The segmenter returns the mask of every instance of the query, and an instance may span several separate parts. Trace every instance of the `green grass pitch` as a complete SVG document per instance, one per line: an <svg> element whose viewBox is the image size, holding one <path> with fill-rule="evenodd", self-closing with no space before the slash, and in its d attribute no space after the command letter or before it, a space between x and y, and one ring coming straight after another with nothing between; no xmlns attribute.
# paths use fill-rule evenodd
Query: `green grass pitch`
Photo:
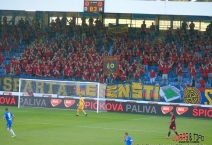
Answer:
<svg viewBox="0 0 212 145"><path fill-rule="evenodd" d="M172 131L170 139L166 139L170 118L169 116L162 116L142 115L134 114L112 113L104 113L88 112L88 117L86 117L81 113L79 117L75 117L76 111L36 108L26 108L8 107L9 109L15 116L13 124L13 129L17 135L14 139L5 128L5 120L1 119L0 124L0 144L3 145L69 145L125 145L123 137L125 132L128 132L133 139L134 145L143 144L178 144L178 142L174 142L171 137L175 135ZM177 117L176 120L178 133L189 132L204 135L205 141L199 143L211 145L212 143L212 119L204 119ZM6 107L1 106L0 109L3 116Z"/></svg>

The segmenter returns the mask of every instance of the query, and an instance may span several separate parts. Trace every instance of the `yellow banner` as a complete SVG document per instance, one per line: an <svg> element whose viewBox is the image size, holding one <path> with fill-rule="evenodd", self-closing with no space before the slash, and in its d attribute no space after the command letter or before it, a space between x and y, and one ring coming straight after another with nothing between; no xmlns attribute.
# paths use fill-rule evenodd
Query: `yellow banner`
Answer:
<svg viewBox="0 0 212 145"><path fill-rule="evenodd" d="M128 26L115 26L113 27L108 27L108 31L112 33L123 33L128 32Z"/></svg>

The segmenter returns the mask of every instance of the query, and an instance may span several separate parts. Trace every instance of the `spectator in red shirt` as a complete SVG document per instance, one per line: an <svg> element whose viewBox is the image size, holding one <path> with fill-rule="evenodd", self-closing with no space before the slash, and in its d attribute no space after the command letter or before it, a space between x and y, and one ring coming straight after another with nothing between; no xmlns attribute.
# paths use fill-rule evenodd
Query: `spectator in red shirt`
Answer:
<svg viewBox="0 0 212 145"><path fill-rule="evenodd" d="M123 71L121 75L121 81L124 82L126 81L127 77L125 71Z"/></svg>
<svg viewBox="0 0 212 145"><path fill-rule="evenodd" d="M104 77L102 73L99 78L99 83L104 83Z"/></svg>
<svg viewBox="0 0 212 145"><path fill-rule="evenodd" d="M10 74L11 72L11 66L7 61L7 64L5 66L6 70L6 74Z"/></svg>
<svg viewBox="0 0 212 145"><path fill-rule="evenodd" d="M42 72L40 68L38 67L36 71L36 75L38 78L42 77Z"/></svg>
<svg viewBox="0 0 212 145"><path fill-rule="evenodd" d="M140 75L138 71L139 70L135 70L134 74L134 78L135 82L139 82Z"/></svg>
<svg viewBox="0 0 212 145"><path fill-rule="evenodd" d="M44 71L44 76L47 77L51 77L50 70L48 66L45 66Z"/></svg>
<svg viewBox="0 0 212 145"><path fill-rule="evenodd" d="M145 71L143 66L142 64L139 70L140 78L141 81L143 81L144 77L144 73Z"/></svg>
<svg viewBox="0 0 212 145"><path fill-rule="evenodd" d="M154 70L151 70L149 73L150 79L150 83L153 84L155 83L156 73Z"/></svg>
<svg viewBox="0 0 212 145"><path fill-rule="evenodd" d="M209 69L208 78L210 80L212 80L212 60L208 65Z"/></svg>
<svg viewBox="0 0 212 145"><path fill-rule="evenodd" d="M32 72L33 76L37 75L38 65L38 63L34 64L32 66Z"/></svg>
<svg viewBox="0 0 212 145"><path fill-rule="evenodd" d="M82 75L82 79L83 81L87 81L88 79L88 74L87 70L85 70Z"/></svg>
<svg viewBox="0 0 212 145"><path fill-rule="evenodd" d="M167 66L167 64L163 64L165 65L162 65L162 85L166 80L166 85L168 85L168 74L169 68L172 66Z"/></svg>
<svg viewBox="0 0 212 145"><path fill-rule="evenodd" d="M133 77L134 71L131 65L128 69L128 80L131 81Z"/></svg>
<svg viewBox="0 0 212 145"><path fill-rule="evenodd" d="M32 72L32 68L28 63L25 69L26 74L27 76L31 76Z"/></svg>
<svg viewBox="0 0 212 145"><path fill-rule="evenodd" d="M148 68L149 58L146 54L143 58L144 69L146 73L147 71L148 73Z"/></svg>
<svg viewBox="0 0 212 145"><path fill-rule="evenodd" d="M111 75L111 83L117 83L117 75L113 73Z"/></svg>
<svg viewBox="0 0 212 145"><path fill-rule="evenodd" d="M204 81L207 82L208 80L208 75L209 69L207 65L204 66L203 75Z"/></svg>
<svg viewBox="0 0 212 145"><path fill-rule="evenodd" d="M205 82L202 78L201 76L199 81L200 87L205 88Z"/></svg>
<svg viewBox="0 0 212 145"><path fill-rule="evenodd" d="M11 50L11 47L8 42L5 49L5 51L7 54L8 57Z"/></svg>
<svg viewBox="0 0 212 145"><path fill-rule="evenodd" d="M93 74L90 76L90 81L95 82L96 81L96 77L95 73L91 73Z"/></svg>
<svg viewBox="0 0 212 145"><path fill-rule="evenodd" d="M183 70L182 67L180 63L178 63L178 65L176 69L176 72L178 76L178 83L180 87L182 83Z"/></svg>
<svg viewBox="0 0 212 145"><path fill-rule="evenodd" d="M132 67L134 71L138 68L137 67L138 63L136 59L135 58L132 64Z"/></svg>
<svg viewBox="0 0 212 145"><path fill-rule="evenodd" d="M68 79L69 77L69 69L66 64L65 67L63 70L63 74L65 79Z"/></svg>
<svg viewBox="0 0 212 145"><path fill-rule="evenodd" d="M190 80L191 76L191 69L193 66L192 62L191 61L188 65L188 77Z"/></svg>
<svg viewBox="0 0 212 145"><path fill-rule="evenodd" d="M158 65L158 76L160 76L161 78L163 71L163 64L164 62L160 59L159 58Z"/></svg>
<svg viewBox="0 0 212 145"><path fill-rule="evenodd" d="M1 41L0 42L0 52L3 52L3 49ZM0 24L1 26L1 22Z"/></svg>
<svg viewBox="0 0 212 145"><path fill-rule="evenodd" d="M55 67L53 71L54 76L55 78L59 78L60 77L60 73L58 69Z"/></svg>
<svg viewBox="0 0 212 145"><path fill-rule="evenodd" d="M2 66L3 65L4 57L2 53L1 52L0 50L0 66Z"/></svg>
<svg viewBox="0 0 212 145"><path fill-rule="evenodd" d="M72 66L70 66L69 71L69 79L73 80L74 74L74 70Z"/></svg>
<svg viewBox="0 0 212 145"><path fill-rule="evenodd" d="M196 69L194 64L191 68L192 81L193 79L196 83Z"/></svg>
<svg viewBox="0 0 212 145"><path fill-rule="evenodd" d="M20 75L21 74L21 70L20 65L17 65L15 69L16 73L15 71L16 75Z"/></svg>
<svg viewBox="0 0 212 145"><path fill-rule="evenodd" d="M75 80L80 81L81 79L81 71L79 67L77 65L74 72L75 74Z"/></svg>

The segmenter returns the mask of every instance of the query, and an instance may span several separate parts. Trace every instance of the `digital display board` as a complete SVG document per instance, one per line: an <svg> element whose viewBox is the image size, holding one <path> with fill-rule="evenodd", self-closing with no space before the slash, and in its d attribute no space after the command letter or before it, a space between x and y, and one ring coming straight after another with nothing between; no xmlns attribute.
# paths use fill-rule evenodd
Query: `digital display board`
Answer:
<svg viewBox="0 0 212 145"><path fill-rule="evenodd" d="M104 12L104 0L84 0L84 12L95 12L100 13Z"/></svg>

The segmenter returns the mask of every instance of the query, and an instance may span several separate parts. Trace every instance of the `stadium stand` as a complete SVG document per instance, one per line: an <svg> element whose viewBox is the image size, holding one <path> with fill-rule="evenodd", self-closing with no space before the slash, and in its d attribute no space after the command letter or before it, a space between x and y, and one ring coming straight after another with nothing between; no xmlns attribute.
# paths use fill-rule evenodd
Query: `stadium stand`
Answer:
<svg viewBox="0 0 212 145"><path fill-rule="evenodd" d="M93 18L89 18L89 24L82 18L82 25L77 25L74 19L70 21L70 25L66 25L66 18L61 19L58 17L50 23L49 30L45 31L41 31L39 21L35 18L34 23L28 23L30 21L21 19L16 25L9 25L4 17L1 26L2 36L0 40L0 74L9 75L15 75L27 78L56 79L76 80L85 81L98 81L104 83L118 83L127 81L131 82L136 80L150 85L150 78L149 73L152 69L157 72L155 83L163 85L167 85L162 75L167 74L168 84L175 86L184 86L193 79L196 81L196 87L199 87L198 80L202 77L206 83L206 87L210 86L212 79L212 61L211 57L212 39L211 35L212 23L209 24L203 36L194 31L192 23L189 25L190 29L186 29L183 24L181 29L176 29L173 33L170 29L166 31L166 36L162 38L151 33L144 33L143 29L140 31L129 28L129 32L118 34L109 33L99 20L94 21ZM104 75L102 63L102 56L110 56L110 52L114 56L120 55L120 67L119 65L120 76ZM139 78L136 78L135 70L138 70ZM126 80L121 78L126 74L127 76ZM182 84L178 80L182 75Z"/></svg>

